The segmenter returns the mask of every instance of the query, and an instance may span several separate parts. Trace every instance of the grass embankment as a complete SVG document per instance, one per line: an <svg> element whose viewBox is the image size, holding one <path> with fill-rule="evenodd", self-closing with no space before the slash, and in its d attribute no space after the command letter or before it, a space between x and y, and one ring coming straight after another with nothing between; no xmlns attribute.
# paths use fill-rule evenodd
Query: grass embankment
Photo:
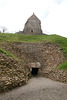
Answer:
<svg viewBox="0 0 67 100"><path fill-rule="evenodd" d="M0 43L3 42L7 41L12 42L49 42L58 43L62 49L63 53L64 53L64 55L66 58L67 60L67 38L56 35L24 35L18 34L4 33L0 33ZM61 69L67 69L67 63L66 61L64 65L63 63L60 67ZM61 67L61 66L62 66L63 67ZM65 67L64 68L64 66L65 66Z"/></svg>

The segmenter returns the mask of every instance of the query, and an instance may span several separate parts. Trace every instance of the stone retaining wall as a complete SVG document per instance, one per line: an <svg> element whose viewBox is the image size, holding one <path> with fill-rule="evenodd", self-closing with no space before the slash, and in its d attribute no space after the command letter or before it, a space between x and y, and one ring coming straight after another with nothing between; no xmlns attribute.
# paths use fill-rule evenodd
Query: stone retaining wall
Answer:
<svg viewBox="0 0 67 100"><path fill-rule="evenodd" d="M15 87L23 85L27 83L29 78L29 71L25 64L23 64L23 63L8 56L7 55L0 52L0 92L5 91L7 91Z"/></svg>
<svg viewBox="0 0 67 100"><path fill-rule="evenodd" d="M2 44L2 48L6 50L7 51L11 52L13 54L17 57L21 59L22 64L24 64L24 67L25 65L27 69L28 63L37 62L39 62L41 65L41 69L39 71L39 76L43 76L48 77L55 80L63 82L66 82L67 84L67 71L59 70L57 70L55 69L59 67L61 63L65 61L65 59L62 52L61 48L59 47L60 46L54 43L47 43L49 42L45 43L25 43L17 42L19 43L15 42L11 43L10 42L8 43L4 43ZM22 67L20 63L19 66L21 66L22 69L24 69L26 75L25 79L27 76L27 80L31 74L30 70L28 68L27 70L24 68L22 68L23 66ZM17 62L16 65L18 66ZM16 74L19 75L19 73ZM23 79L22 76L21 78ZM17 80L16 82L18 82ZM22 72L21 73L22 75Z"/></svg>

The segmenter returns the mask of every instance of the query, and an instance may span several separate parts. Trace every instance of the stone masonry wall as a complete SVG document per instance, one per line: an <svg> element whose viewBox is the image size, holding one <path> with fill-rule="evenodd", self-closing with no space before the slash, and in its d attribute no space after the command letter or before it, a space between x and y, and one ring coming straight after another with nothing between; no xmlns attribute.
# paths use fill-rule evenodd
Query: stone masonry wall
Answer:
<svg viewBox="0 0 67 100"><path fill-rule="evenodd" d="M19 86L23 85L27 83L29 78L29 72L30 74L28 67L27 69L26 64L11 57L1 52L0 53L0 92L7 91L12 89L18 86Z"/></svg>
<svg viewBox="0 0 67 100"><path fill-rule="evenodd" d="M46 42L48 43L24 43L18 42L20 43L15 42L17 43L13 43L3 44L3 48L11 52L16 56L23 60L24 58L24 63L29 64L27 63L36 62L40 62L41 66L41 69L39 71L39 75L42 76L49 77L49 78L63 82L67 82L67 71L59 70L57 70L55 69L59 67L61 63L65 61L65 59L62 52L60 47L59 46L59 45L52 43Z"/></svg>

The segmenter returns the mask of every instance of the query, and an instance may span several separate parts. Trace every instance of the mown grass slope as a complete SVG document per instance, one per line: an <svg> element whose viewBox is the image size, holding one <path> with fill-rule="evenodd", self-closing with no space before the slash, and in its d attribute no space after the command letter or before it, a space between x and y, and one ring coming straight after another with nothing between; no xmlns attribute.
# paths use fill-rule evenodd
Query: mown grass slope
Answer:
<svg viewBox="0 0 67 100"><path fill-rule="evenodd" d="M56 35L24 35L18 34L4 33L0 33L0 43L9 41L10 42L49 42L58 43L60 47L61 47L65 57L66 57L67 60L67 38ZM65 67L67 70L67 64L66 62ZM62 68L63 68L63 67L62 66Z"/></svg>

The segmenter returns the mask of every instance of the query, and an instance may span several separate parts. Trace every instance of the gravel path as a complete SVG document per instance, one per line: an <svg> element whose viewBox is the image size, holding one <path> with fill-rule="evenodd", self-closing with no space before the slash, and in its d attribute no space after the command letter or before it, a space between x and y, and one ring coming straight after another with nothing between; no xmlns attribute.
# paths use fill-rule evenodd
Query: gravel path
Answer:
<svg viewBox="0 0 67 100"><path fill-rule="evenodd" d="M46 78L38 77L34 77L30 79L28 84L24 86L17 88L9 92L3 93L0 94L0 100L67 100L67 84L62 83L51 80Z"/></svg>

